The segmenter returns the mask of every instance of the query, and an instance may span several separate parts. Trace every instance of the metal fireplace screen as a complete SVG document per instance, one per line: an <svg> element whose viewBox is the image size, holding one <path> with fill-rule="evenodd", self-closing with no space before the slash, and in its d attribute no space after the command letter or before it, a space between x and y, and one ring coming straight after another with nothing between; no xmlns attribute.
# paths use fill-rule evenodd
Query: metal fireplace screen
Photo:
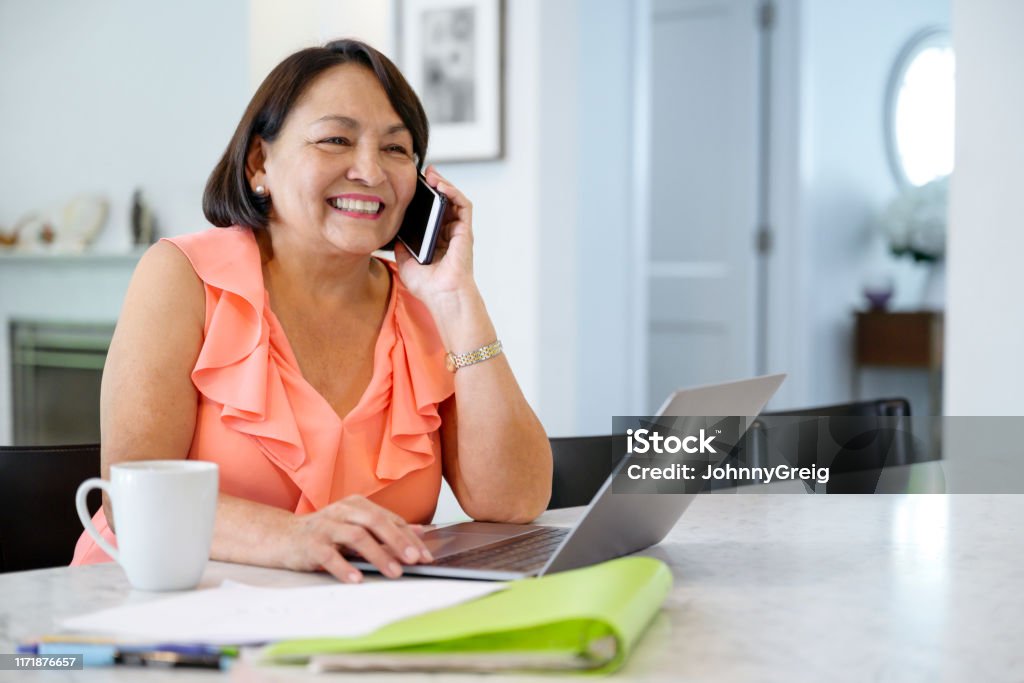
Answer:
<svg viewBox="0 0 1024 683"><path fill-rule="evenodd" d="M18 445L49 445L100 441L99 416L99 400L101 375L114 327L112 323L75 323L44 321L12 320L10 326L14 443Z"/></svg>

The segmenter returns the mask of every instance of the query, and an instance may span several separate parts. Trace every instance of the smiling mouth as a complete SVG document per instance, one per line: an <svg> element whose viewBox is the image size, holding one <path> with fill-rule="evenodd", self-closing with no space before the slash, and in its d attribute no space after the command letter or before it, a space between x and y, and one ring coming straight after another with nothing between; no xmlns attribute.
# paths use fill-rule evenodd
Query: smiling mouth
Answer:
<svg viewBox="0 0 1024 683"><path fill-rule="evenodd" d="M385 206L383 202L368 200L364 200L339 197L334 197L327 200L329 206L346 214L351 216L363 218L375 218L379 217Z"/></svg>

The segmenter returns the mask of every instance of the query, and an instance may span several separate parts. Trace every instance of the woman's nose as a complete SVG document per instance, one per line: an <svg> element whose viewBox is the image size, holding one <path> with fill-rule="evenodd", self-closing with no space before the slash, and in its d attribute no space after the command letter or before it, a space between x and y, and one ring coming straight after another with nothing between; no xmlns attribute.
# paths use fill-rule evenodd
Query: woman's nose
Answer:
<svg viewBox="0 0 1024 683"><path fill-rule="evenodd" d="M370 186L374 186L383 182L385 176L377 150L368 145L358 145L354 151L351 164L345 176L350 180L362 182Z"/></svg>

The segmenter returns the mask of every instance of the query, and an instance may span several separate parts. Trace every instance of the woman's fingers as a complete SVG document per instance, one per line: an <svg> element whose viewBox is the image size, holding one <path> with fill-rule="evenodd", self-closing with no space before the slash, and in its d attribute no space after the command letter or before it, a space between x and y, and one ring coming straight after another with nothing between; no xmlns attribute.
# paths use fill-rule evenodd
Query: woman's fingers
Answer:
<svg viewBox="0 0 1024 683"><path fill-rule="evenodd" d="M359 553L365 560L373 565L384 575L390 578L397 578L402 575L401 567L393 554L388 552L366 528L355 524L344 524L339 526L332 538L335 542Z"/></svg>
<svg viewBox="0 0 1024 683"><path fill-rule="evenodd" d="M448 237L449 244L456 236L461 236L471 241L473 240L471 229L467 222L460 220L456 220L449 224Z"/></svg>
<svg viewBox="0 0 1024 683"><path fill-rule="evenodd" d="M409 564L433 560L421 538L411 530L401 517L361 497L353 497L343 501L350 511L346 521L360 525L390 549L394 556Z"/></svg>
<svg viewBox="0 0 1024 683"><path fill-rule="evenodd" d="M431 165L427 170L428 181L433 181L433 186L448 197L450 206L457 219L464 221L468 225L472 225L472 203L464 193L438 172L435 167Z"/></svg>
<svg viewBox="0 0 1024 683"><path fill-rule="evenodd" d="M442 181L437 188L449 198L449 206L452 210L453 218L472 224L472 203L462 192L446 181Z"/></svg>
<svg viewBox="0 0 1024 683"><path fill-rule="evenodd" d="M326 571L331 574L340 581L347 583L360 583L363 578L362 573L343 558L334 545L323 545L318 558L318 564Z"/></svg>
<svg viewBox="0 0 1024 683"><path fill-rule="evenodd" d="M433 562L434 559L422 537L425 532L422 525L415 525L409 524L400 516L390 511L385 510L392 518L395 523L413 542L414 547L419 551L420 562Z"/></svg>
<svg viewBox="0 0 1024 683"><path fill-rule="evenodd" d="M396 578L402 575L402 563L430 562L434 560L421 537L424 531L422 525L410 525L400 516L360 496L350 496L317 512L296 517L297 557L301 557L295 568L308 569L322 568L343 582L358 583L364 576L342 555L341 547L357 553L386 577Z"/></svg>

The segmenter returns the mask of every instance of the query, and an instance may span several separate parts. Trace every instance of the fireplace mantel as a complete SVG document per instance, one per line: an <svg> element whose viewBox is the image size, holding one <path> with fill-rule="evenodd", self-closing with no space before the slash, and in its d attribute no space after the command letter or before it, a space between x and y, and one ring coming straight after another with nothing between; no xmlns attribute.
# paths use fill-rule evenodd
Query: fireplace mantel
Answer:
<svg viewBox="0 0 1024 683"><path fill-rule="evenodd" d="M120 264L129 263L133 268L145 250L130 251L63 252L57 251L0 251L0 271L10 266L17 267L32 267L36 266L55 267L70 266Z"/></svg>

